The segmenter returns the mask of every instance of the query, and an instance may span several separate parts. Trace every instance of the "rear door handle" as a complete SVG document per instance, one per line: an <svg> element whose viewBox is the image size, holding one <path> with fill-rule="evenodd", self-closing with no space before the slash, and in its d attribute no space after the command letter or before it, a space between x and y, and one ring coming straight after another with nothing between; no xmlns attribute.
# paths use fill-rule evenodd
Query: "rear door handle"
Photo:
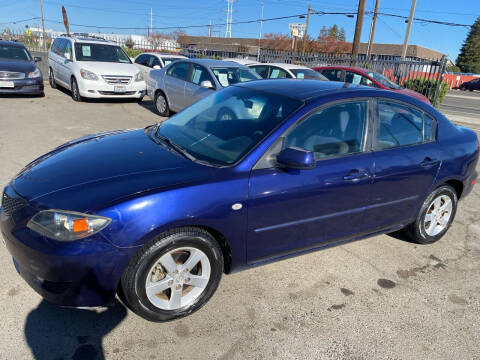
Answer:
<svg viewBox="0 0 480 360"><path fill-rule="evenodd" d="M366 178L370 178L370 174L366 170L362 170L354 169L355 170L351 170L348 174L343 177L344 180L351 181L358 181Z"/></svg>
<svg viewBox="0 0 480 360"><path fill-rule="evenodd" d="M439 162L435 159L433 159L429 157L426 157L420 164L421 166L425 168L429 168L434 166Z"/></svg>

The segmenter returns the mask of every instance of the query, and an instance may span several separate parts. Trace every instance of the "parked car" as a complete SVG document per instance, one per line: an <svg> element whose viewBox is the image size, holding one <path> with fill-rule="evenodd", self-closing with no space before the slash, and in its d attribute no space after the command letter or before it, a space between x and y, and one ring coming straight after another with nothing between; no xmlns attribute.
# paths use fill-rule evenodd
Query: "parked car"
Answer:
<svg viewBox="0 0 480 360"><path fill-rule="evenodd" d="M44 92L43 78L40 70L35 64L41 60L40 56L33 58L24 45L18 42L4 40L0 39L0 94L31 94L43 96Z"/></svg>
<svg viewBox="0 0 480 360"><path fill-rule="evenodd" d="M171 111L177 112L183 109L214 92L225 88L233 84L261 79L257 74L253 72L247 67L234 62L208 59L187 59L177 61L160 70L151 71L147 83L147 95L153 99L157 113L162 116L169 116ZM223 117L231 117L236 115L227 110Z"/></svg>
<svg viewBox="0 0 480 360"><path fill-rule="evenodd" d="M480 90L480 78L476 78L478 79L474 79L467 82L462 83L460 87L460 90L464 91L469 90L469 91Z"/></svg>
<svg viewBox="0 0 480 360"><path fill-rule="evenodd" d="M51 87L55 88L59 85L71 91L72 98L76 101L82 101L82 98L137 98L140 102L146 93L146 85L143 74L132 62L121 47L112 42L97 38L77 36L62 36L55 39L48 54L49 64L49 82Z"/></svg>
<svg viewBox="0 0 480 360"><path fill-rule="evenodd" d="M431 104L428 98L421 94L412 90L401 87L383 75L379 73L366 69L354 67L336 66L321 66L312 68L317 71L332 81L338 81L362 85L370 86L402 93L403 94L411 96L426 103Z"/></svg>
<svg viewBox="0 0 480 360"><path fill-rule="evenodd" d="M322 80L327 81L328 79L322 75L315 71L307 67L293 64L275 63L270 64L265 64L249 65L250 68L258 74L264 79L286 79L290 78Z"/></svg>
<svg viewBox="0 0 480 360"><path fill-rule="evenodd" d="M134 62L143 73L146 80L148 75L152 69L160 69L170 64L171 63L180 59L186 59L186 57L182 55L176 55L165 53L142 53L137 56L134 60Z"/></svg>
<svg viewBox="0 0 480 360"><path fill-rule="evenodd" d="M239 64L247 66L252 65L260 64L260 63L254 60L242 58L227 58L223 60L226 61L230 61L235 62Z"/></svg>
<svg viewBox="0 0 480 360"><path fill-rule="evenodd" d="M0 228L16 269L29 285L50 302L70 306L100 306L113 304L116 291L121 288L124 299L137 314L153 321L165 321L191 314L205 304L215 291L224 272L229 273L260 264L378 234L404 229L413 241L423 244L436 242L446 233L454 218L458 201L469 194L478 175L475 170L479 154L478 136L471 130L453 124L430 105L399 93L335 82L283 80L266 80L236 84L203 99L164 122L141 129L109 132L80 138L59 147L28 164L4 189L0 217ZM222 120L216 114L230 104L247 109L258 106L257 118Z"/></svg>

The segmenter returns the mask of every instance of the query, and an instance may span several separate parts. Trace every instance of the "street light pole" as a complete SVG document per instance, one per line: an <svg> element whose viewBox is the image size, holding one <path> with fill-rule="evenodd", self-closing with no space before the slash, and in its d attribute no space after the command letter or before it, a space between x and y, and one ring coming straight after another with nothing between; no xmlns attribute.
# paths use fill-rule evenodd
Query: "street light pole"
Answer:
<svg viewBox="0 0 480 360"><path fill-rule="evenodd" d="M405 36L404 41L402 52L402 59L405 59L407 51L409 39L411 28L413 21L416 5L417 0L412 0L411 8Z"/></svg>
<svg viewBox="0 0 480 360"><path fill-rule="evenodd" d="M306 22L305 29L303 37L302 55L304 55L305 51L305 46L307 38L308 31L309 21L311 10L311 6L309 3L308 8Z"/></svg>

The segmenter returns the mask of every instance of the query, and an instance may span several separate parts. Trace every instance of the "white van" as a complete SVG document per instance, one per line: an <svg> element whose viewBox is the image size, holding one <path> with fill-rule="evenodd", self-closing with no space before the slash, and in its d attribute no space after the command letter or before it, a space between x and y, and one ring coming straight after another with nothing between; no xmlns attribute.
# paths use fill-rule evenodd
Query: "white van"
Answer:
<svg viewBox="0 0 480 360"><path fill-rule="evenodd" d="M48 54L49 66L49 82L51 87L55 88L59 85L71 91L74 101L81 101L83 97L88 98L136 98L142 100L146 92L146 85L143 73L133 64L122 48L114 43L99 38L83 37L72 36L62 36L55 39Z"/></svg>

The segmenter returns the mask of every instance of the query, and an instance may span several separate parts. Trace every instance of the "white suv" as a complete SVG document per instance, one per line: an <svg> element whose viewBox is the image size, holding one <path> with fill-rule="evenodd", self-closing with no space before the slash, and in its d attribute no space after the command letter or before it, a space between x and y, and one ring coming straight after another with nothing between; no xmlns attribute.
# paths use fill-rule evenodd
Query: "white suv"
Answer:
<svg viewBox="0 0 480 360"><path fill-rule="evenodd" d="M140 102L146 92L146 86L144 75L130 60L122 48L114 43L98 38L68 36L62 36L55 39L48 54L49 66L49 82L52 88L56 88L57 84L62 86L71 91L74 101L81 101L82 97L95 98L137 98Z"/></svg>

